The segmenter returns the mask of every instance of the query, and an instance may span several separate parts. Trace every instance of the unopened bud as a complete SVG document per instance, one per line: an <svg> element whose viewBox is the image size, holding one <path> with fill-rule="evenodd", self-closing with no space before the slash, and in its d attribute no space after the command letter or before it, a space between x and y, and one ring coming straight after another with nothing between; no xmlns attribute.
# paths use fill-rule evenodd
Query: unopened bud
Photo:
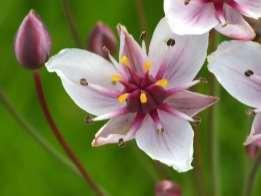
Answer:
<svg viewBox="0 0 261 196"><path fill-rule="evenodd" d="M164 180L162 181L161 181L156 184L155 191L155 196L180 196L182 195L181 190L179 186L173 182L169 180Z"/></svg>
<svg viewBox="0 0 261 196"><path fill-rule="evenodd" d="M114 34L112 30L107 26L101 22L98 22L90 34L89 40L88 49L89 50L108 59L108 52L111 52L109 53L114 54L116 51L116 39Z"/></svg>
<svg viewBox="0 0 261 196"><path fill-rule="evenodd" d="M41 20L40 16L32 9L28 14L23 20L20 26L16 35L15 42L15 52L18 62L28 69L37 69L41 67L47 60L50 52L51 46L51 39L47 30Z"/></svg>
<svg viewBox="0 0 261 196"><path fill-rule="evenodd" d="M247 153L251 159L255 159L259 151L260 153L261 149L261 139L260 137L258 138L253 140L245 146L245 149Z"/></svg>

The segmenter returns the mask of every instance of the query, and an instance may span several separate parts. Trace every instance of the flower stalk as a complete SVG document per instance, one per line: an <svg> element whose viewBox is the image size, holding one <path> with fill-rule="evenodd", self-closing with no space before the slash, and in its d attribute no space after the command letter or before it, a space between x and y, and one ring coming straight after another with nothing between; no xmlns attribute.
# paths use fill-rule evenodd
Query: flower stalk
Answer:
<svg viewBox="0 0 261 196"><path fill-rule="evenodd" d="M259 167L261 163L261 151L259 151L251 169L246 181L244 189L243 196L250 196L252 195L253 189L255 182L256 177Z"/></svg>
<svg viewBox="0 0 261 196"><path fill-rule="evenodd" d="M194 162L194 171L193 169L194 181L195 191L197 191L197 195L204 196L206 195L205 186L205 184L206 182L203 174L202 165L201 149L200 142L200 125L194 125L194 135L195 133L194 140L195 157Z"/></svg>
<svg viewBox="0 0 261 196"><path fill-rule="evenodd" d="M81 175L78 171L76 167L67 159L62 155L54 148L51 145L45 138L41 136L35 128L33 128L31 124L30 124L20 115L4 92L0 89L0 101L5 108L17 123L22 127L25 132L26 133L30 136L47 152L54 157L61 163L73 171L74 173L75 174L79 176Z"/></svg>
<svg viewBox="0 0 261 196"><path fill-rule="evenodd" d="M141 29L146 30L148 30L148 23L145 16L144 7L143 0L135 0L136 10L138 15L139 21L139 22Z"/></svg>
<svg viewBox="0 0 261 196"><path fill-rule="evenodd" d="M36 90L38 98L38 100L44 115L53 133L57 140L63 148L65 152L67 155L77 168L78 170L81 174L85 181L95 193L99 196L103 196L104 194L97 183L94 181L90 175L86 170L81 162L72 149L66 141L60 130L58 128L49 110L45 97L41 80L41 77L39 73L35 71L33 74L35 85Z"/></svg>
<svg viewBox="0 0 261 196"><path fill-rule="evenodd" d="M219 194L219 188L218 167L218 152L217 131L217 126L218 112L216 107L212 107L209 111L208 118L208 140L210 144L210 151L209 149L210 155L210 166L212 183L211 194L209 195L218 196ZM214 75L210 74L208 75L209 87L209 92L211 95L219 97L220 91L219 85L215 79ZM210 38L209 53L211 53L216 50L218 42L218 40L217 33L213 29L210 33Z"/></svg>
<svg viewBox="0 0 261 196"><path fill-rule="evenodd" d="M68 0L62 0L62 5L64 14L68 24L69 29L71 33L73 39L77 47L82 48L83 48L83 47L79 31L78 31L76 23L74 19L74 17L70 6Z"/></svg>

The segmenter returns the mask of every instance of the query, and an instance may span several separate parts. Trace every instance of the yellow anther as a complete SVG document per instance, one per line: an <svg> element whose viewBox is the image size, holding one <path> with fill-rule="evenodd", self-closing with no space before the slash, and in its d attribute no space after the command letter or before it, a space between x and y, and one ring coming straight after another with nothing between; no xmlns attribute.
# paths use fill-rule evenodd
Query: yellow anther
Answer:
<svg viewBox="0 0 261 196"><path fill-rule="evenodd" d="M113 84L115 84L121 80L122 79L121 75L117 74L113 74L115 75L112 75L111 79Z"/></svg>
<svg viewBox="0 0 261 196"><path fill-rule="evenodd" d="M162 80L158 80L156 83L156 85L161 86L159 87L166 88L167 87L169 82L168 81L167 79L160 79Z"/></svg>
<svg viewBox="0 0 261 196"><path fill-rule="evenodd" d="M123 103L126 102L129 94L127 93L123 93L125 94L120 95L118 98L119 103Z"/></svg>
<svg viewBox="0 0 261 196"><path fill-rule="evenodd" d="M129 66L130 65L129 60L127 56L124 56L120 57L120 64L127 66Z"/></svg>
<svg viewBox="0 0 261 196"><path fill-rule="evenodd" d="M141 92L140 97L140 101L143 105L144 104L148 102L148 98L145 92Z"/></svg>
<svg viewBox="0 0 261 196"><path fill-rule="evenodd" d="M144 62L143 66L145 71L147 72L151 69L152 65L152 62L148 60Z"/></svg>

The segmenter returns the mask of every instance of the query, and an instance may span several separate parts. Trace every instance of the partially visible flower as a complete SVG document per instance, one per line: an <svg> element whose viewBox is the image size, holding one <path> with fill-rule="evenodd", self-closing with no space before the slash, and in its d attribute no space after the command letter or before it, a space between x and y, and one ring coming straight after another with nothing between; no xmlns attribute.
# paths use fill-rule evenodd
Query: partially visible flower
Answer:
<svg viewBox="0 0 261 196"><path fill-rule="evenodd" d="M155 191L155 196L181 196L182 194L181 189L178 185L173 182L169 180L163 180L161 181L156 184Z"/></svg>
<svg viewBox="0 0 261 196"><path fill-rule="evenodd" d="M101 22L98 22L94 28L93 29L88 40L88 47L89 51L93 52L102 56L105 58L108 58L108 51L105 50L109 50L111 54L114 54L116 51L116 39L114 34L112 30L107 26Z"/></svg>
<svg viewBox="0 0 261 196"><path fill-rule="evenodd" d="M251 26L247 23L242 15L256 19L261 17L261 0L164 0L164 10L170 26L173 31L178 34L201 34L205 33L214 28L222 34L235 39L244 40L251 40L255 38L255 33Z"/></svg>
<svg viewBox="0 0 261 196"><path fill-rule="evenodd" d="M250 135L249 135L245 144L249 153L254 155L256 150L261 147L261 79L261 44L254 42L230 41L222 43L218 48L217 51L210 55L208 58L209 63L208 67L211 72L215 75L217 79L226 90L234 97L241 102L253 108L256 114Z"/></svg>
<svg viewBox="0 0 261 196"><path fill-rule="evenodd" d="M15 52L18 62L26 68L31 69L37 69L41 67L47 60L50 52L51 46L51 40L48 32L41 20L40 16L32 9L23 20L22 24L20 26L16 35L15 42Z"/></svg>
<svg viewBox="0 0 261 196"><path fill-rule="evenodd" d="M247 139L245 143L247 152L248 153L250 157L254 159L259 151L261 150L261 113L257 113L259 114L256 114L252 127L250 134Z"/></svg>
<svg viewBox="0 0 261 196"><path fill-rule="evenodd" d="M198 80L192 81L201 68L206 58L208 45L208 34L197 36L179 36L172 33L164 18L158 25L155 31L147 54L145 43L142 48L138 44L123 26L119 26L120 42L120 49L119 62L110 56L111 63L100 56L85 50L75 49L66 49L51 58L46 65L47 69L51 72L56 72L61 79L65 89L75 102L79 106L86 111L98 117L94 118L93 121L110 119L100 130L96 135L92 143L93 146L98 146L106 144L117 143L121 145L129 140L136 139L137 145L152 158L170 166L181 172L187 171L192 168L191 164L193 157L193 131L189 121L194 121L193 116L216 102L217 98L211 97L188 91L189 88L199 82Z"/></svg>

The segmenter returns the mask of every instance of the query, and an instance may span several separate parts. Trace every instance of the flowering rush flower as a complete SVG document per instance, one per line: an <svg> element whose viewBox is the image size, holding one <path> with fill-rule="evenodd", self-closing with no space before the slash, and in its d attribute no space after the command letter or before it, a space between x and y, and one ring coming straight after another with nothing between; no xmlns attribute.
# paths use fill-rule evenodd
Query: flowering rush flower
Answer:
<svg viewBox="0 0 261 196"><path fill-rule="evenodd" d="M215 75L217 79L226 90L234 97L241 102L255 109L254 111L256 114L252 128L251 132L245 143L247 146L251 145L252 146L261 147L261 82L261 45L255 42L230 41L222 43L215 52L208 57L209 64L208 67L211 72Z"/></svg>
<svg viewBox="0 0 261 196"><path fill-rule="evenodd" d="M255 36L255 32L251 27L245 20L242 15L256 19L261 17L261 0L164 0L164 10L170 26L173 31L178 34L201 34L207 32L213 28L222 34L235 39L246 40L252 40Z"/></svg>
<svg viewBox="0 0 261 196"><path fill-rule="evenodd" d="M138 44L123 26L119 26L120 42L119 63L111 56L111 63L106 60L102 57L84 50L76 49L66 49L51 58L46 64L47 68L50 72L56 72L61 79L65 89L78 106L97 117L91 119L94 121L110 119L100 130L96 135L92 143L93 146L98 146L106 144L117 143L121 144L132 139L136 139L137 145L152 158L160 161L182 172L191 169L191 165L193 153L193 131L189 121L194 121L193 116L202 110L216 102L217 98L206 96L188 91L187 89L199 82L199 80L192 81L204 63L207 54L208 40L208 34L196 36L179 36L171 33L165 19L162 19L155 30L147 55L144 42L142 49Z"/></svg>

